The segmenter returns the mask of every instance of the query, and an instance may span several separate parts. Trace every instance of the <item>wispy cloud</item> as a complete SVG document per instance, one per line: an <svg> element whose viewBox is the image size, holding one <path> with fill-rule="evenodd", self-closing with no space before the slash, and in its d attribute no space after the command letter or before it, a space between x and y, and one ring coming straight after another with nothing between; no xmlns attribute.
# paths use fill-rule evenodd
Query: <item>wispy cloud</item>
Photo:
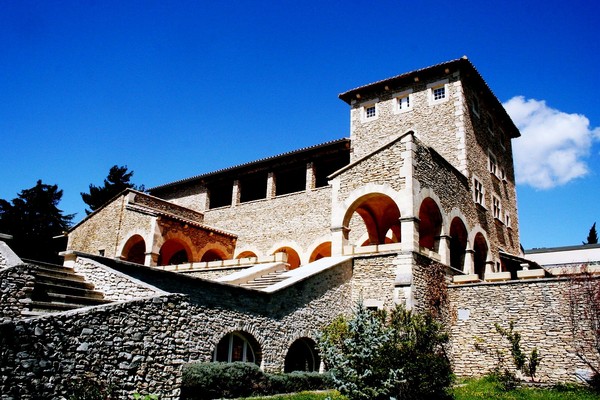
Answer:
<svg viewBox="0 0 600 400"><path fill-rule="evenodd" d="M588 167L586 161L594 140L600 140L600 128L591 128L588 120L585 116L578 114L570 114L551 108L542 100L526 99L522 96L517 96L504 103L505 108L521 132L522 136L513 142L516 176L517 183L540 189L548 189L565 184L574 179L585 176L588 172Z"/></svg>

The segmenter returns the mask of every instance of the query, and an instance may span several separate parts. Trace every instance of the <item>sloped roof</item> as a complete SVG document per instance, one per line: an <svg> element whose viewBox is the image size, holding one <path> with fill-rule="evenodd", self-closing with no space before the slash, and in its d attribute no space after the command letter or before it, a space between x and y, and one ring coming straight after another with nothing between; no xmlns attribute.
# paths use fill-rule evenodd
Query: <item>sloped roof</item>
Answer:
<svg viewBox="0 0 600 400"><path fill-rule="evenodd" d="M328 147L334 147L340 145L344 145L350 142L350 139L346 138L342 138L303 148L260 159L253 161L240 164L229 167L206 173L193 176L150 188L147 190L151 193L177 185L189 183L211 177L226 173L258 166L265 163L271 163L314 151L325 149Z"/></svg>

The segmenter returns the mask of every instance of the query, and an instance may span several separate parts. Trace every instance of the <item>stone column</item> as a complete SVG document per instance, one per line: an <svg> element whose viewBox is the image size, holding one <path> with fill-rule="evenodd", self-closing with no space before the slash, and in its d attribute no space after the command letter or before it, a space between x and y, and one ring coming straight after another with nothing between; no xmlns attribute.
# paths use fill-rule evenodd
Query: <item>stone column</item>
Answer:
<svg viewBox="0 0 600 400"><path fill-rule="evenodd" d="M438 243L438 253L440 256L441 262L447 265L450 265L450 245L451 237L448 235L441 235L435 239Z"/></svg>
<svg viewBox="0 0 600 400"><path fill-rule="evenodd" d="M267 182L267 188L266 199L271 199L275 197L276 193L276 179L275 174L274 172L270 172L268 173Z"/></svg>
<svg viewBox="0 0 600 400"><path fill-rule="evenodd" d="M401 230L401 235L402 251L418 251L419 247L419 219L415 217L406 217L400 218Z"/></svg>
<svg viewBox="0 0 600 400"><path fill-rule="evenodd" d="M343 254L343 248L348 244L347 235L348 237L349 228L345 227L331 227L332 239L332 249L331 247L332 256L338 256Z"/></svg>
<svg viewBox="0 0 600 400"><path fill-rule="evenodd" d="M465 251L465 253L463 271L466 275L474 274L474 250L467 248Z"/></svg>
<svg viewBox="0 0 600 400"><path fill-rule="evenodd" d="M148 252L146 252L145 255L144 265L149 266L157 266L158 264L159 253Z"/></svg>
<svg viewBox="0 0 600 400"><path fill-rule="evenodd" d="M306 192L310 191L316 187L316 180L314 168L314 163L310 162L306 164Z"/></svg>
<svg viewBox="0 0 600 400"><path fill-rule="evenodd" d="M232 206L236 206L239 205L240 201L240 181L238 180L234 180L233 184L232 197L232 203L231 201Z"/></svg>

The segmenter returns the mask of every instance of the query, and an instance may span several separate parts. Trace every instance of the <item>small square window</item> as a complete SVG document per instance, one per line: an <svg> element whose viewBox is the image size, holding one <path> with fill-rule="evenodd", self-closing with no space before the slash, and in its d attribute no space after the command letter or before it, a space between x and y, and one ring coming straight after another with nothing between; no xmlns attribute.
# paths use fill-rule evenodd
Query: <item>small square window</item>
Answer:
<svg viewBox="0 0 600 400"><path fill-rule="evenodd" d="M441 81L435 82L427 85L428 93L428 100L430 105L433 105L447 101L449 96L448 89L448 80L446 79Z"/></svg>
<svg viewBox="0 0 600 400"><path fill-rule="evenodd" d="M394 100L394 110L396 113L400 113L412 110L412 89L395 95Z"/></svg>
<svg viewBox="0 0 600 400"><path fill-rule="evenodd" d="M446 93L444 85L440 87L436 88L433 89L433 100L435 101L444 99L446 97Z"/></svg>
<svg viewBox="0 0 600 400"><path fill-rule="evenodd" d="M372 118L376 116L376 109L375 105L373 105L365 108L365 112L366 118Z"/></svg>
<svg viewBox="0 0 600 400"><path fill-rule="evenodd" d="M486 120L487 124L487 128L488 132L492 135L494 135L494 131L495 129L493 117L489 114L488 113Z"/></svg>

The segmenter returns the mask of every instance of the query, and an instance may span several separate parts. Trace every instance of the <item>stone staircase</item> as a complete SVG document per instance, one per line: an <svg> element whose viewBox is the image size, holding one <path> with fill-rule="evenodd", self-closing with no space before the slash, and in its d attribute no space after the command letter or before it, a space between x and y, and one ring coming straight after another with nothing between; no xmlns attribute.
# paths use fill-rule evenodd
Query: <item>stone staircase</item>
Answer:
<svg viewBox="0 0 600 400"><path fill-rule="evenodd" d="M260 290L282 281L287 278L281 276L283 273L288 272L287 269L280 269L255 278L251 280L244 283L240 283L240 285L248 288Z"/></svg>
<svg viewBox="0 0 600 400"><path fill-rule="evenodd" d="M35 283L33 288L29 288L29 298L23 301L24 308L22 312L23 316L38 316L50 313L60 312L84 307L109 303L112 301L104 299L104 293L94 290L94 284L86 282L84 277L76 274L72 268L65 267L52 264L36 262L29 263L35 267L33 274L35 277Z"/></svg>

